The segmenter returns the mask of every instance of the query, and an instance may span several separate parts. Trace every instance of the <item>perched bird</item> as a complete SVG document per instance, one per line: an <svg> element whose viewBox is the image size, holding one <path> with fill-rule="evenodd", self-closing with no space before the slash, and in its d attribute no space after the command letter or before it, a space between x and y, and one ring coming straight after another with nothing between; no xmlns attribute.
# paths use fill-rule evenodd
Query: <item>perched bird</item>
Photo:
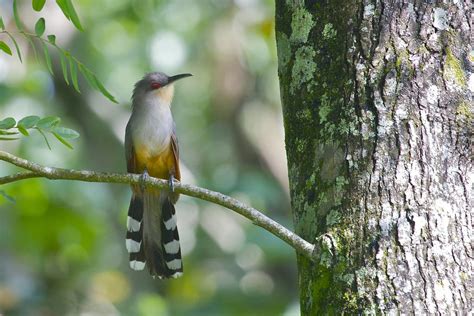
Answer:
<svg viewBox="0 0 474 316"><path fill-rule="evenodd" d="M146 264L151 275L160 278L176 278L182 275L183 269L175 209L174 204L178 201L179 194L175 193L173 187L173 179L180 180L179 156L178 143L175 131L175 125L170 108L174 91L173 83L177 80L191 76L191 74L182 74L170 76L160 72L148 73L139 81L135 85L132 98L132 113L126 128L125 139L125 149L128 172L138 174L145 178L150 176L169 180L170 190L161 190L154 188L148 188L143 185L132 185L132 196L128 212L126 242L126 247L130 255L130 267L135 270L143 270Z"/></svg>

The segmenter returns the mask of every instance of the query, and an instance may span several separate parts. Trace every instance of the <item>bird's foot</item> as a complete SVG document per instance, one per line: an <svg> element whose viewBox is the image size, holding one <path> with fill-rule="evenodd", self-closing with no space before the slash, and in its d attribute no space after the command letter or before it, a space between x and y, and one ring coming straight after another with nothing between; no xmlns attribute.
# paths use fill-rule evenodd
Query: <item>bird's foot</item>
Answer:
<svg viewBox="0 0 474 316"><path fill-rule="evenodd" d="M150 177L146 168L145 168L143 172L140 177L140 187L143 193L145 191L146 187L146 183L150 178Z"/></svg>
<svg viewBox="0 0 474 316"><path fill-rule="evenodd" d="M168 181L170 191L173 192L174 192L174 175L171 174Z"/></svg>

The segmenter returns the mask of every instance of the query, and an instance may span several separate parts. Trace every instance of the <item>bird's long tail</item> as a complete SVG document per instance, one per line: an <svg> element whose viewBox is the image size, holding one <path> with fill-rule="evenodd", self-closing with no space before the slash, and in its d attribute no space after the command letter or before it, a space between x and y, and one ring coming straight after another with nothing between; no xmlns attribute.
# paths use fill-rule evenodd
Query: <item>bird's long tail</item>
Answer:
<svg viewBox="0 0 474 316"><path fill-rule="evenodd" d="M143 270L146 264L151 275L160 278L178 278L182 273L183 269L175 209L167 192L161 191L154 189L147 189L141 194L133 194L131 199L127 221L126 247L130 255L130 267L135 270Z"/></svg>

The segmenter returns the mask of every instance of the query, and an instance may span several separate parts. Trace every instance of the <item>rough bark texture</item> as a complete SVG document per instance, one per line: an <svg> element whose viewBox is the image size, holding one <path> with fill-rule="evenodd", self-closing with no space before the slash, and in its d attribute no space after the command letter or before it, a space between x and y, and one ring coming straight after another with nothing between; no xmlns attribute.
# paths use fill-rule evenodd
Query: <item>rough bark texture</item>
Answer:
<svg viewBox="0 0 474 316"><path fill-rule="evenodd" d="M463 314L473 310L473 279L472 222L474 173L473 168L473 140L474 124L473 97L474 83L473 66L471 1L357 1L335 0L330 1L276 0L276 32L281 93L284 115L291 197L296 232L310 242L319 237L320 256L316 263L298 256L302 315L350 313L431 314Z"/></svg>

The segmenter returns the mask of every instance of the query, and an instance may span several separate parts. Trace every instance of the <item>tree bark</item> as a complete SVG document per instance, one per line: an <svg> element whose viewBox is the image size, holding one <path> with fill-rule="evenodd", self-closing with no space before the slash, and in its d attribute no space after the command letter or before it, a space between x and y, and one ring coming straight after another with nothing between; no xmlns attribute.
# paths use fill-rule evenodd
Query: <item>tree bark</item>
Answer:
<svg viewBox="0 0 474 316"><path fill-rule="evenodd" d="M472 36L471 1L360 1L276 0L276 32L281 96L283 107L290 186L295 231L309 242L317 242L320 254L315 262L298 255L301 309L302 315L353 313L392 314L463 314L473 310L473 281L472 220L474 176L473 167L474 112L472 103L474 88Z"/></svg>

